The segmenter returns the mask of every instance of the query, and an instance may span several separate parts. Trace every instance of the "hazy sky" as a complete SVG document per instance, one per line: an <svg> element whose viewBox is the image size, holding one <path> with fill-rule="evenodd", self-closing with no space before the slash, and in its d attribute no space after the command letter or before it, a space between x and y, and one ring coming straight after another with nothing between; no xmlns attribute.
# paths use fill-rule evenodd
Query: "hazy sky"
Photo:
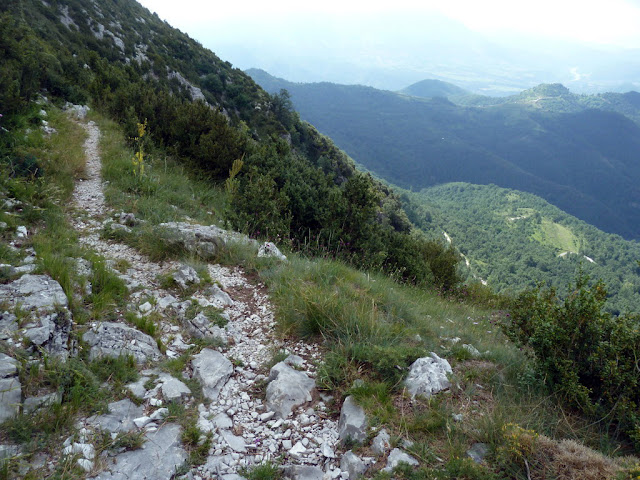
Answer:
<svg viewBox="0 0 640 480"><path fill-rule="evenodd" d="M513 33L543 35L582 42L640 48L640 0L517 0L411 0L379 1L325 0L314 2L295 0L275 0L268 2L262 0L226 1L196 0L138 0L146 7L174 26L179 28L197 39L207 29L210 38L214 37L216 28L220 28L220 35L228 35L236 27L241 31L246 24L268 23L270 19L286 16L293 19L298 14L320 13L337 17L356 17L363 12L370 14L390 12L398 13L404 11L416 15L438 12L462 23L468 28L490 36Z"/></svg>

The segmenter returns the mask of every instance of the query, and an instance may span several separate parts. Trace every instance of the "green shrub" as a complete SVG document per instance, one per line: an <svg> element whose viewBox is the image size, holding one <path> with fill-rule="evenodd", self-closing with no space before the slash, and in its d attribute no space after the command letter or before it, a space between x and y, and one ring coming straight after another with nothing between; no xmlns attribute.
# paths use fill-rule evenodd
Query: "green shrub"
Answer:
<svg viewBox="0 0 640 480"><path fill-rule="evenodd" d="M589 415L616 424L634 441L636 448L640 450L640 415L637 410L640 403L640 372L637 366L637 360L640 355L640 339L639 318L635 316L614 317L603 310L607 295L605 287L601 281L589 287L589 276L579 273L575 286L565 300L560 300L553 289L542 290L538 289L521 294L515 303L510 320L503 322L502 327L507 336L534 356L536 366L548 385L569 405Z"/></svg>

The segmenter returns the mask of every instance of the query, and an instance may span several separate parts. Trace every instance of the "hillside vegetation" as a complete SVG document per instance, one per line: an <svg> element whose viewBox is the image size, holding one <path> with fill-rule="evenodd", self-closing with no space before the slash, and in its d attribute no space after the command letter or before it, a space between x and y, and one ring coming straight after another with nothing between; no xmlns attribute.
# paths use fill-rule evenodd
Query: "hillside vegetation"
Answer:
<svg viewBox="0 0 640 480"><path fill-rule="evenodd" d="M536 194L561 209L607 232L616 233L628 239L640 239L640 172L637 156L640 146L637 93L588 96L570 95L563 86L545 85L525 92L518 96L498 100L483 96L477 103L457 104L443 98L415 98L361 86L348 86L325 83L297 84L269 76L266 72L252 71L255 80L270 92L287 89L300 115L330 137L360 164L396 185L416 190L443 183L458 181L480 184L493 184Z"/></svg>
<svg viewBox="0 0 640 480"><path fill-rule="evenodd" d="M466 270L470 280L479 279L487 281L496 291L513 294L542 282L566 293L566 287L580 269L594 278L604 280L610 293L606 308L615 313L640 311L640 268L636 262L640 257L640 245L626 240L617 235L607 234L580 220L567 214L535 195L502 188L492 185L485 186L462 183L452 183L423 190L416 193L407 192L402 197L412 201L406 203L410 218L424 229L436 233L447 232L457 249L464 254L470 265ZM422 208L413 210L412 203L420 204Z"/></svg>
<svg viewBox="0 0 640 480"><path fill-rule="evenodd" d="M377 479L502 480L635 478L640 472L638 459L624 456L640 451L640 376L637 371L640 337L636 315L613 316L604 309L605 287L579 274L561 299L551 290L528 291L511 300L477 284L460 285L459 253L443 239L438 216L357 169L351 159L311 125L299 120L287 93L268 94L244 74L130 0L10 0L0 4L0 203L0 299L2 382L2 406L0 478L51 479L122 478L178 458L154 478L183 480L220 476L220 472L253 480L302 479L303 459L313 459L313 475L357 478L341 461L350 454L373 459L365 476ZM580 229L536 205L499 209L499 217L539 215L539 223L528 228L532 243L559 249L597 242ZM315 385L315 393L277 421L266 400L283 359L289 359L288 373ZM432 396L412 398L405 381L414 360L437 355L452 366L444 390ZM14 289L31 272L42 285L58 287L59 298L49 298L51 311L23 308ZM348 435L338 441L339 416L347 395L364 410L368 423L360 443ZM136 412L126 432L104 428L115 402L123 402ZM181 222L182 228L236 229L214 238L194 233L195 247L165 222ZM415 462L383 469L394 448L408 452ZM257 255L263 240L274 240L288 258ZM381 454L374 454L371 439L385 428L390 436ZM333 425L318 441L307 421ZM72 116L87 109L67 102L92 106L86 118ZM91 183L96 190L77 195L78 187ZM220 363L197 364L206 355L219 359ZM222 365L230 374L214 381Z"/></svg>
<svg viewBox="0 0 640 480"><path fill-rule="evenodd" d="M464 95L470 95L469 92L451 83L438 80L428 79L413 84L401 90L400 93L415 97L431 98L432 97L443 97L447 98Z"/></svg>
<svg viewBox="0 0 640 480"><path fill-rule="evenodd" d="M389 277L359 271L340 261L320 258L311 259L291 253L287 262L256 258L252 247L237 245L221 250L215 260L257 274L267 286L276 309L279 335L289 344L299 338L322 346L322 360L318 366L317 385L321 392L333 396L329 415L336 415L343 397L350 394L363 406L373 429L386 428L394 445L405 449L420 462L417 467L399 466L394 477L416 480L427 478L489 480L543 478L561 473L571 479L628 477L638 471L633 459L609 458L591 447L609 454L630 452L630 444L616 432L616 422L594 422L576 410L565 411L537 368L535 361L506 339L501 330L511 324L507 312L497 312L426 289L399 284ZM80 272L73 267L77 259L88 258L100 266L100 258L79 244L64 215L78 214L67 208L70 190L58 187L75 175L81 177L81 142L85 139L77 125L48 105L50 124L62 135L43 136L38 129L16 146L48 160L42 177L2 177L1 194L21 203L23 209L2 217L10 226L2 233L3 246L11 239L14 226L21 223L34 233L32 245L40 261L37 268L61 282L72 301L70 306L79 336L95 321L118 318L124 314L141 329L154 335L164 349L160 315L137 317L137 300L110 267L95 272L91 293L79 295ZM89 360L86 347L67 364L47 361L39 369L29 368L36 360L20 347L3 343L3 351L20 359L20 377L29 392L48 391L61 392L61 404L12 419L1 426L0 441L19 445L23 452L1 463L0 478L13 478L24 470L29 478L87 479L88 474L73 463L75 457L60 458L60 443L66 438L79 434L74 424L91 413L103 413L107 403L127 396L124 384L140 377L132 359ZM134 151L127 145L120 126L98 114L92 116L100 127L107 201L114 212L135 210L141 222L126 233L110 233L153 257L166 260L179 258L202 271L204 261L167 243L157 223L188 218L204 222L214 219L228 207L226 192L187 174L178 162L156 150L147 156L147 180L157 187L149 190L130 189L138 182L130 167ZM449 359L453 367L451 390L430 399L409 399L401 382L410 363L432 350ZM179 472L195 472L209 456L210 439L196 426L196 404L183 406L169 402L166 422L180 422L184 431L181 444L191 453ZM137 451L146 439L138 434L120 434L114 439L103 437L96 445L97 455L115 455L124 450ZM157 366L163 372L181 377L191 357L213 344L191 337L192 347L177 359L167 359ZM289 464L294 459L285 457L245 470L246 478L282 479L279 463ZM489 448L484 464L475 464L464 452L480 441ZM378 480L392 478L375 464L367 475ZM2 262L16 262L10 249L0 250ZM278 350L263 371L286 355ZM369 455L367 447L350 445L359 455ZM35 461L37 454L53 459L44 466ZM198 392L198 382L189 380L189 387ZM130 268L124 260L116 268ZM71 151L70 162L61 161ZM517 336L517 324L509 329ZM173 291L181 297L190 293Z"/></svg>

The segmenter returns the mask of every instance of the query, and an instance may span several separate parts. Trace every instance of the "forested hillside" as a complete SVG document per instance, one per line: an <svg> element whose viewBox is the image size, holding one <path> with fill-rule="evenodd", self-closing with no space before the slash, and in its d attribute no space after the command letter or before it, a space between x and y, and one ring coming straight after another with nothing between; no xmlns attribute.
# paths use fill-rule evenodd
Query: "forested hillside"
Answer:
<svg viewBox="0 0 640 480"><path fill-rule="evenodd" d="M416 97L422 97L426 98L437 97L447 97L454 96L469 95L469 92L453 84L444 81L427 79L413 84L400 91L400 93Z"/></svg>
<svg viewBox="0 0 640 480"><path fill-rule="evenodd" d="M608 287L607 309L615 313L640 311L640 250L638 243L625 240L617 235L607 234L564 212L535 195L490 185L485 186L462 183L452 183L426 189L417 193L407 192L404 196L411 220L432 232L445 232L465 257L469 279L485 280L496 291L512 294L535 286L539 282L555 287L562 295L566 294L566 287L580 270L595 279L602 279ZM414 210L414 202L423 207Z"/></svg>
<svg viewBox="0 0 640 480"><path fill-rule="evenodd" d="M235 161L237 163L229 189L231 207L223 216L232 227L254 236L274 239L305 251L336 256L372 269L381 269L411 281L435 283L449 288L455 281L455 257L438 243L414 233L395 195L355 169L353 161L313 127L299 119L286 95L269 95L248 76L132 1L87 2L80 0L8 0L0 5L0 98L4 129L0 135L0 155L4 164L17 165L24 161L14 153L15 136L26 123L39 124L38 107L31 103L43 93L56 103L87 103L119 121L132 139L138 134L138 124L145 124L146 139L199 174L218 184L228 177ZM430 266L440 255L450 259L449 266L439 273ZM416 258L416 250L425 254Z"/></svg>
<svg viewBox="0 0 640 480"><path fill-rule="evenodd" d="M498 101L484 97L474 107L455 104L445 98L414 98L366 87L329 84L296 84L270 77L263 72L251 71L255 79L269 91L289 90L292 100L302 117L330 136L358 162L387 180L403 187L417 189L454 181L497 185L534 193L567 212L605 231L619 234L626 238L640 238L640 164L637 158L640 150L640 126L633 122L638 113L636 93L565 98L566 88L559 86L542 86L515 97Z"/></svg>

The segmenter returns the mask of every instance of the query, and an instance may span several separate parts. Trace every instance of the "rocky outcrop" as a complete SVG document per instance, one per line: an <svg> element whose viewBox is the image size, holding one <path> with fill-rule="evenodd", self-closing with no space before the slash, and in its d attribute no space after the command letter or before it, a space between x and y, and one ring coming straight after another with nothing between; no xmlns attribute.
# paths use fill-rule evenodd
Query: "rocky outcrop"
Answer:
<svg viewBox="0 0 640 480"><path fill-rule="evenodd" d="M365 412L360 406L356 404L352 396L348 396L342 405L338 429L339 429L339 437L341 442L354 441L360 443L364 442L367 436L367 420Z"/></svg>
<svg viewBox="0 0 640 480"><path fill-rule="evenodd" d="M280 418L286 418L291 414L294 407L301 405L312 400L311 392L315 386L315 381L307 376L304 372L295 370L284 361L275 365L270 371L266 393L266 405L269 410L274 412Z"/></svg>
<svg viewBox="0 0 640 480"><path fill-rule="evenodd" d="M138 363L143 363L149 361L155 361L161 358L161 354L154 339L150 336L141 332L134 328L119 323L111 322L105 322L93 325L92 329L88 331L83 335L83 339L90 348L90 360L104 356L116 358L120 356L132 355Z"/></svg>
<svg viewBox="0 0 640 480"><path fill-rule="evenodd" d="M409 373L405 382L406 387L411 396L414 397L421 395L428 397L438 392L449 388L451 384L446 375L453 373L451 367L448 361L439 357L438 355L432 352L429 357L418 358L411 366Z"/></svg>
<svg viewBox="0 0 640 480"><path fill-rule="evenodd" d="M0 301L29 313L23 329L23 334L35 347L51 356L66 359L69 355L70 348L69 341L72 325L72 319L71 314L67 308L68 300L60 284L47 275L36 275L26 274L16 280L4 285L0 285ZM0 328L5 333L1 335L6 338L12 333L18 330L15 317L7 312L1 315L0 322Z"/></svg>
<svg viewBox="0 0 640 480"><path fill-rule="evenodd" d="M60 284L47 275L35 275L27 274L14 281L5 285L0 285L0 302L6 302L11 306L19 305L22 310L30 310L51 311L58 307L68 307L68 300Z"/></svg>
<svg viewBox="0 0 640 480"><path fill-rule="evenodd" d="M161 228L165 229L169 234L165 240L200 256L204 258L210 258L214 257L219 253L221 249L233 243L252 244L257 246L257 242L244 235L234 232L225 230L214 225L207 226L194 224L190 224L185 222L169 222L160 224Z"/></svg>
<svg viewBox="0 0 640 480"><path fill-rule="evenodd" d="M193 373L193 377L201 383L204 395L211 400L216 400L222 388L233 372L233 366L228 359L218 352L210 349L203 349L200 353L194 356L192 361Z"/></svg>
<svg viewBox="0 0 640 480"><path fill-rule="evenodd" d="M196 338L217 338L223 343L227 343L228 337L224 329L214 324L204 313L200 313L191 319L184 318L183 324L189 334Z"/></svg>
<svg viewBox="0 0 640 480"><path fill-rule="evenodd" d="M71 313L65 308L53 313L36 317L24 326L24 336L29 339L34 346L52 356L65 359L69 356L70 347L69 342L72 326Z"/></svg>

